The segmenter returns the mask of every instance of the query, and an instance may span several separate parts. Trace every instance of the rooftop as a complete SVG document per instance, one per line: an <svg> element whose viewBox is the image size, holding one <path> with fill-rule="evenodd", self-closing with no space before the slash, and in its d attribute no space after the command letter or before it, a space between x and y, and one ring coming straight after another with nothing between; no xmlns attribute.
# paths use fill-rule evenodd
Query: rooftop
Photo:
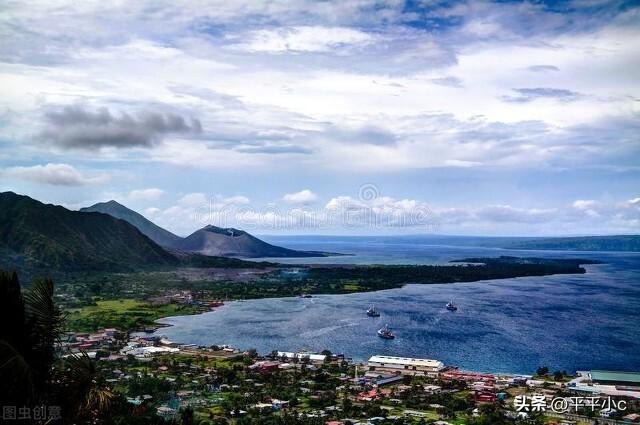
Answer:
<svg viewBox="0 0 640 425"><path fill-rule="evenodd" d="M589 371L589 375L592 381L604 381L627 382L636 384L640 384L640 373L634 372L607 371L599 370Z"/></svg>
<svg viewBox="0 0 640 425"><path fill-rule="evenodd" d="M429 359L414 358L410 358L391 356L375 355L370 358L368 362L381 363L389 363L414 366L419 366L435 368L440 368L444 366L443 363L437 360Z"/></svg>
<svg viewBox="0 0 640 425"><path fill-rule="evenodd" d="M278 351L277 355L280 357L293 358L303 359L306 358L313 361L324 361L328 356L321 354L315 354L303 352L296 353L290 352L284 352Z"/></svg>

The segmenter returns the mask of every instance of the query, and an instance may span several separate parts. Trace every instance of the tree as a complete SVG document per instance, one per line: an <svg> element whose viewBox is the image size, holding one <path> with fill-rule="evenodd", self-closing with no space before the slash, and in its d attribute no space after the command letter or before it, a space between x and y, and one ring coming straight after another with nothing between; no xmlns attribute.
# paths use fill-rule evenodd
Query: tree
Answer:
<svg viewBox="0 0 640 425"><path fill-rule="evenodd" d="M180 410L180 422L179 420L180 425L193 425L194 423L194 412L192 407L188 406Z"/></svg>
<svg viewBox="0 0 640 425"><path fill-rule="evenodd" d="M537 369L536 375L541 376L546 376L549 372L549 368L545 366L542 366Z"/></svg>
<svg viewBox="0 0 640 425"><path fill-rule="evenodd" d="M35 280L28 291L23 294L16 274L0 271L0 335L0 401L3 405L28 406L49 405L64 406L64 422L72 423L99 416L108 408L113 395L100 378L94 363L84 354L60 360L55 357L55 347L63 328L64 316L54 302L54 285L52 280L47 278Z"/></svg>
<svg viewBox="0 0 640 425"><path fill-rule="evenodd" d="M470 418L468 422L471 425L500 425L508 423L507 419L505 417L502 412L497 405L493 404L484 404L479 407L479 411L480 415L479 417Z"/></svg>
<svg viewBox="0 0 640 425"><path fill-rule="evenodd" d="M81 353L64 358L57 366L54 375L60 402L66 404L62 410L69 412L78 420L92 420L94 423L109 410L116 395L105 384L104 379L98 371L94 362L85 353Z"/></svg>
<svg viewBox="0 0 640 425"><path fill-rule="evenodd" d="M23 296L16 274L0 273L0 308L3 326L0 335L0 380L3 384L1 391L2 402L13 402L19 405L33 405L47 401L47 394L50 384L50 373L55 359L53 346L58 339L62 329L63 317L60 311L53 302L53 282L49 279L39 279L34 282L28 292Z"/></svg>

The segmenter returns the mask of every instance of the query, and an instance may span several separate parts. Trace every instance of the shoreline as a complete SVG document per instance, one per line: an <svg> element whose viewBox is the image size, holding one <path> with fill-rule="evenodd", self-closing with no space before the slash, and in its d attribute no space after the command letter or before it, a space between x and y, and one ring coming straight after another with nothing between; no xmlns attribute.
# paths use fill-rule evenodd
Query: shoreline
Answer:
<svg viewBox="0 0 640 425"><path fill-rule="evenodd" d="M138 332L142 332L150 334L158 331L159 329L173 327L174 325L160 322L161 320L173 317L184 317L200 315L212 312L230 303L256 300L273 299L286 299L299 297L310 298L322 295L344 295L379 292L396 289L400 289L408 285L449 285L459 283L470 283L485 282L532 277L538 277L553 276L565 274L586 274L587 270L581 267L580 270L572 273L557 273L529 276L521 276L483 279L464 281L440 282L427 283L415 282L407 282L395 287L382 288L378 289L360 288L356 290L347 292L314 292L309 294L287 295L279 295L225 300L222 306L214 307L206 311L197 312L164 316L154 320L153 325L148 325L145 330L127 330L127 333ZM337 264L306 264L299 267L316 268L351 268L362 267L362 265L356 264L347 264L343 265ZM571 259L574 261L584 261L584 263L580 262L578 266L589 265L597 265L604 264L604 261L583 259ZM458 266L470 262L467 260L478 260L478 258L466 258L468 259L452 260L448 262ZM408 267L415 267L412 264Z"/></svg>
<svg viewBox="0 0 640 425"><path fill-rule="evenodd" d="M195 316L216 312L223 307L230 306L247 301L258 301L267 299L268 298L256 298L245 300L233 300L225 303L225 305L211 310L199 313L180 315L166 316L155 320L155 329L150 332L144 332L145 336L154 336L160 338L166 338L179 345L203 347L206 348L213 346L226 347L233 348L240 352L245 352L252 349L256 349L256 347L249 345L238 345L225 341L219 341L209 345L175 339L166 335L162 334L162 329L167 329L177 326L177 324L163 322L164 320L173 318ZM534 371L525 370L518 372L511 368L485 368L459 367L455 361L446 365L463 371L492 374L496 375L526 377L531 377ZM342 354L352 362L362 365L366 365L369 357L379 354L376 350L370 351L365 355L347 356L347 352L334 351L331 346L323 347L335 354ZM388 355L403 357L430 357L430 355L422 354L411 354L400 351L390 353L384 352ZM375 291L365 291L357 293L347 294L317 294L325 296L335 296L354 295L367 292L380 292L396 290L402 288L391 288ZM296 347L292 346L277 347L277 351L286 351L295 352L301 350L300 346ZM576 373L580 370L591 369L598 369L598 367L584 366L573 369L566 369L570 372ZM273 350L267 349L259 349L258 353L263 356L267 356ZM490 279L488 280L462 283L490 282L504 280L506 279ZM290 299L298 297L289 296L291 297L273 297L268 299ZM309 350L308 353L315 353L320 351L313 350ZM409 283L405 285L422 285ZM441 285L449 285L449 283L438 284ZM141 331L136 334L142 334ZM219 313L223 313L222 309Z"/></svg>

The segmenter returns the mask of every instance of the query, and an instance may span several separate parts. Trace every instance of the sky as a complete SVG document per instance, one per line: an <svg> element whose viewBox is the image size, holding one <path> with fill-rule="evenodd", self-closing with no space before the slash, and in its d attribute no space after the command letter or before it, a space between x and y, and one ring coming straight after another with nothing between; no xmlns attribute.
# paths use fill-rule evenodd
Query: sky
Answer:
<svg viewBox="0 0 640 425"><path fill-rule="evenodd" d="M73 209L113 198L177 234L186 235L207 224L238 227L261 234L346 234L568 235L640 233L640 1L587 0L545 1L330 0L130 1L7 0L0 9L0 191L12 191Z"/></svg>

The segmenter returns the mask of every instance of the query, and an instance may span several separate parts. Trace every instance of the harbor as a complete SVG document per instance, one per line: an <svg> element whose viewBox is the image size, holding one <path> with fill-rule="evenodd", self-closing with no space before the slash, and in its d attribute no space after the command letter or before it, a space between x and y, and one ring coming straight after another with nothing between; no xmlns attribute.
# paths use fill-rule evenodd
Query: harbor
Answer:
<svg viewBox="0 0 640 425"><path fill-rule="evenodd" d="M468 283L421 285L407 285L401 288L374 292L333 295L316 294L311 298L290 297L228 302L214 311L196 315L167 317L158 322L166 326L157 332L171 339L200 345L223 344L266 352L275 345L289 350L304 349L311 351L329 350L348 353L355 359L364 361L374 353L412 357L432 357L467 369L496 372L529 373L543 363L564 370L572 371L589 369L618 370L640 370L640 341L636 336L635 313L640 307L639 268L640 258L637 254L583 253L582 257L602 259L606 264L589 266L586 274L518 278ZM487 255L489 250L429 247L418 249L404 261L445 261L465 255ZM387 323L395 339L379 338L377 333ZM349 244L344 250L365 253L362 245ZM374 259L369 247L368 254L353 257L364 262ZM373 317L365 312L372 307L381 316ZM445 306L452 301L457 311L450 311ZM326 245L327 249L338 250L336 245Z"/></svg>

